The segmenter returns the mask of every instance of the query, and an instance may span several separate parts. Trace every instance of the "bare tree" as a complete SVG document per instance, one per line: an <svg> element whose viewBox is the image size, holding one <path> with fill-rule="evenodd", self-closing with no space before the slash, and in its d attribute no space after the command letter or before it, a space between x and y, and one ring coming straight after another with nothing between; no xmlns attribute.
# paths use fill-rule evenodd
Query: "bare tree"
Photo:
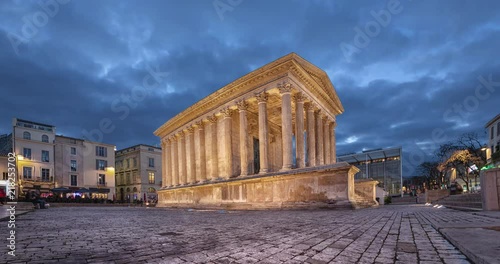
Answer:
<svg viewBox="0 0 500 264"><path fill-rule="evenodd" d="M424 176L425 180L429 187L433 185L434 184L441 185L441 177L440 172L438 169L439 162L428 161L422 163L417 167L417 171L423 176Z"/></svg>

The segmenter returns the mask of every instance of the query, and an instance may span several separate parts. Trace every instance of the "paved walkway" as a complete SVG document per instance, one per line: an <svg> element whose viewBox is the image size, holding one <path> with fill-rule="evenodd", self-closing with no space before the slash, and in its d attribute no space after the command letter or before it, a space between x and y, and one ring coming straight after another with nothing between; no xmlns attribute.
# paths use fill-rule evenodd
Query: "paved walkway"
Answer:
<svg viewBox="0 0 500 264"><path fill-rule="evenodd" d="M158 208L122 208L118 207L52 208L48 210L39 210L20 216L16 220L16 257L7 256L0 258L0 263L183 263L393 263L470 263L468 259L435 229L446 227L452 230L450 223L457 226L478 223L485 226L500 226L500 219L458 211L414 205L410 206L387 206L379 208L350 211L215 211L173 210ZM8 237L8 228L0 227L0 237ZM0 245L6 254L6 245ZM481 243L485 248L491 245Z"/></svg>

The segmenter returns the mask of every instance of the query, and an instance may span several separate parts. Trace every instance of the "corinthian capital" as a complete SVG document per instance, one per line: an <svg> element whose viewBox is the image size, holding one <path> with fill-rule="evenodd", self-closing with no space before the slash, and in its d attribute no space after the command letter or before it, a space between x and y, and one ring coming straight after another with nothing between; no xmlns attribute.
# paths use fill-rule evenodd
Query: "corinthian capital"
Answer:
<svg viewBox="0 0 500 264"><path fill-rule="evenodd" d="M236 102L239 112L240 111L244 111L248 110L249 105L248 104L245 100L243 100Z"/></svg>
<svg viewBox="0 0 500 264"><path fill-rule="evenodd" d="M280 92L280 94L292 93L291 92L291 91L293 87L291 83L287 81L285 81L283 82L278 84L278 88Z"/></svg>
<svg viewBox="0 0 500 264"><path fill-rule="evenodd" d="M255 94L256 100L257 98L258 103L263 103L267 102L268 98L268 96L266 92L264 91L265 92L257 93Z"/></svg>

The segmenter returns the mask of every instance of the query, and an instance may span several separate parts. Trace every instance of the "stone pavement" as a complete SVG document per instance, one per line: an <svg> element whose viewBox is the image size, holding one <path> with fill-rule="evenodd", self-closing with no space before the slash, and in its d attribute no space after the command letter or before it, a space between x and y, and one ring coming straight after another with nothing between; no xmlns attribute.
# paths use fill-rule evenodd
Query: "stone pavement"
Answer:
<svg viewBox="0 0 500 264"><path fill-rule="evenodd" d="M63 207L35 211L16 218L16 257L5 254L0 263L217 263L421 263L470 263L468 259L435 229L450 223L461 225L478 221L485 226L500 226L500 219L447 209L440 209L418 205L408 206L387 206L378 208L358 210L280 211L207 211L153 208L88 207L80 208ZM0 237L8 238L8 228L0 227ZM6 254L7 250L5 245L0 245Z"/></svg>

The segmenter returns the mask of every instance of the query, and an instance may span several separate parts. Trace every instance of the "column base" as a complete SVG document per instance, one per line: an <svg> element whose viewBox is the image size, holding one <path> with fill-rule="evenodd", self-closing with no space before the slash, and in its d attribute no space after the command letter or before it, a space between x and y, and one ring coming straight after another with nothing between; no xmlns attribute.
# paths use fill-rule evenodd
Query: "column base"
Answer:
<svg viewBox="0 0 500 264"><path fill-rule="evenodd" d="M287 171L288 171L292 169L292 167L284 167L278 171L282 172Z"/></svg>

